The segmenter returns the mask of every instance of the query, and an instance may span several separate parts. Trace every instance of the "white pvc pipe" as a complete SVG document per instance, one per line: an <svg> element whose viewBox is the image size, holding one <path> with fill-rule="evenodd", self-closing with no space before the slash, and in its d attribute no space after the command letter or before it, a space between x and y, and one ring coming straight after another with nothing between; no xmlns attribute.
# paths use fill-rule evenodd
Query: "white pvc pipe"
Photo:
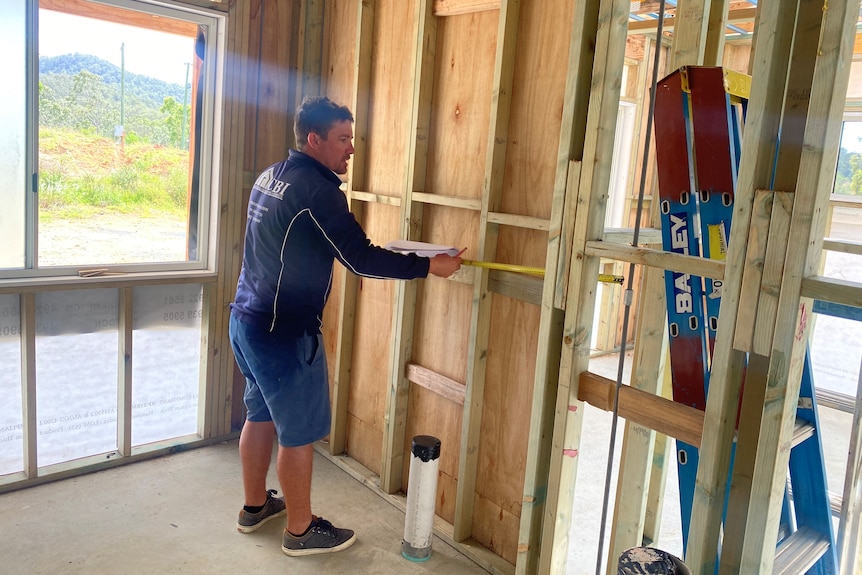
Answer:
<svg viewBox="0 0 862 575"><path fill-rule="evenodd" d="M418 435L413 438L409 476L404 534L402 545L402 554L407 560L419 562L428 560L431 555L433 528L436 504L436 492L439 464L440 440L431 436Z"/></svg>

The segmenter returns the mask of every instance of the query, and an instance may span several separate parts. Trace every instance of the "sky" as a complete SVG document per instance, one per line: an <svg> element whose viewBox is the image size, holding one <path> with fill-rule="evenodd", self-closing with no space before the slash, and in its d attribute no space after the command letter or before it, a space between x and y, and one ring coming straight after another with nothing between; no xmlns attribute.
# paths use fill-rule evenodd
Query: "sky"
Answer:
<svg viewBox="0 0 862 575"><path fill-rule="evenodd" d="M141 29L130 26L46 10L39 10L39 52L41 56L56 56L72 53L91 54L116 65L121 66L121 45L125 43L125 69L130 72L148 76L184 86L186 78L186 64L192 61L195 39L166 33Z"/></svg>

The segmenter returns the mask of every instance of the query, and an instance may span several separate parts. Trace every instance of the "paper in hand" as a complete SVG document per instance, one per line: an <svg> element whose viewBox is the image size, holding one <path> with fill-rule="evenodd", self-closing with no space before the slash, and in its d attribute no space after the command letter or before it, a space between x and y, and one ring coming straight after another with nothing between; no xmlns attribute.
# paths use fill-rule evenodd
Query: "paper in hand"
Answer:
<svg viewBox="0 0 862 575"><path fill-rule="evenodd" d="M446 254L450 256L457 256L460 252L457 247L405 240L396 240L386 244L383 248L396 252L404 254L412 253L424 257L433 257L440 254Z"/></svg>

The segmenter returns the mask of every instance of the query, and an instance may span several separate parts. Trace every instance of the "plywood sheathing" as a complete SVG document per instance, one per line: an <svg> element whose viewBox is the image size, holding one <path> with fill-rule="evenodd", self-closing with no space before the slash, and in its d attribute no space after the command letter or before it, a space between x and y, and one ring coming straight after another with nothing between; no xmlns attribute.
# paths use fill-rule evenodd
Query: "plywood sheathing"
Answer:
<svg viewBox="0 0 862 575"><path fill-rule="evenodd" d="M415 47L404 45L405 30L417 30L418 18L410 20L419 3L364 2L374 10L374 52L369 95L366 189L351 188L351 197L366 203L362 221L374 243L383 243L410 230L422 230L416 239L468 247L468 256L477 257L481 233L486 234L486 251L498 261L541 266L546 253L555 167L556 131L562 106L565 41L561 42L573 2L549 12L540 6L522 7L519 19L507 6L449 16L435 15L437 38L434 48L431 109L427 139L427 176L404 188L406 166L412 165L405 151L413 134L410 119L417 109L404 92L416 90L415 64L409 59ZM480 287L481 298L471 297L469 286L478 275L467 270L452 282L433 278L418 283L414 306L399 305L398 286L382 298L373 297L371 281L359 281L355 310L354 347L347 415L347 452L374 473L384 471L383 456L391 459L381 481L389 491L405 480L409 438L421 432L441 436L444 441L437 511L460 538L467 535L514 564L526 452L530 387L522 383L533 379L539 310L527 282L498 273L487 273L488 285L516 296L511 298ZM400 381L413 365L413 371L459 383L477 391L465 421L461 403L410 383L407 401L392 409L392 396L403 392L404 384L381 388L381 373ZM469 458L475 460L476 476L483 478L470 495L469 480L458 495L458 477L470 468ZM383 415L405 417L401 436L384 432ZM481 321L470 321L475 306L492 319L483 346ZM494 65L502 48L499 29L512 42L527 38ZM328 16L343 20L339 13L357 7L335 2L327 5ZM397 335L391 329L413 312L413 329ZM502 85L511 105L503 108L489 86ZM505 89L505 72L495 79L494 72L509 66L515 87ZM478 372L485 363L484 389L468 383ZM488 154L488 142L500 141L506 153ZM327 93L337 88L339 80L334 73L327 80ZM414 211L421 207L421 221L405 212L407 200ZM393 345L393 355L374 343L378 338ZM336 60L331 53L323 59L331 71ZM491 200L490 187L498 186L499 200ZM467 502L472 499L475 505L471 517ZM410 218L407 229L398 218ZM476 362L468 360L472 348ZM393 473L399 466L405 476Z"/></svg>

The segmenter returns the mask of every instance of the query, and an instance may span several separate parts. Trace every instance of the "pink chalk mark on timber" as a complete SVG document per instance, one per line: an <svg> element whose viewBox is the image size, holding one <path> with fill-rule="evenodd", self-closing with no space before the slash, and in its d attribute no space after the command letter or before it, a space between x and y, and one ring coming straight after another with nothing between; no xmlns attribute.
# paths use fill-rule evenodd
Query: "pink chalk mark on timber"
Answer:
<svg viewBox="0 0 862 575"><path fill-rule="evenodd" d="M564 449L563 452L564 455L573 458L578 456L578 450L576 449Z"/></svg>
<svg viewBox="0 0 862 575"><path fill-rule="evenodd" d="M807 324L808 319L807 315L806 306L802 302L800 315L799 324L795 337L797 341L801 341L804 335Z"/></svg>

